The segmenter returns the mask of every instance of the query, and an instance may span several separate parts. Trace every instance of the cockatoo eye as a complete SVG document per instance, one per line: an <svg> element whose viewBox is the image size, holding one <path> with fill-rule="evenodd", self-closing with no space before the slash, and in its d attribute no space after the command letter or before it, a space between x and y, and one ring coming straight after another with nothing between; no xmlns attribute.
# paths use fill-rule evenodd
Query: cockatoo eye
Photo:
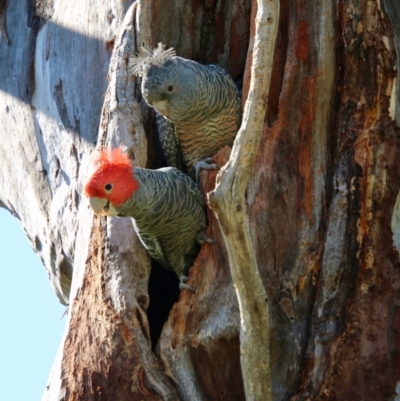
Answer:
<svg viewBox="0 0 400 401"><path fill-rule="evenodd" d="M172 92L173 90L173 86L171 85L169 85L167 89L168 89L169 92Z"/></svg>
<svg viewBox="0 0 400 401"><path fill-rule="evenodd" d="M113 185L109 183L107 184L106 184L104 188L105 188L106 192L110 192L112 190L113 186Z"/></svg>

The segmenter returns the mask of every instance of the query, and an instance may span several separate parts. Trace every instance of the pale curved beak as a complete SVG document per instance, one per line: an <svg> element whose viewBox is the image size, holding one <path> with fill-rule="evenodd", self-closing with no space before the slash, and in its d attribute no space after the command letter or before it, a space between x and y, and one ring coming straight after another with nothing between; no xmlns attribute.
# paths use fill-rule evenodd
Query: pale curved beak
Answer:
<svg viewBox="0 0 400 401"><path fill-rule="evenodd" d="M93 197L89 197L89 203L91 207L96 214L107 214L107 213L109 209L109 202L107 199L103 198Z"/></svg>
<svg viewBox="0 0 400 401"><path fill-rule="evenodd" d="M155 101L152 103L152 107L154 107L157 111L160 114L167 117L169 108L169 104L168 102L164 100L159 100L161 101Z"/></svg>
<svg viewBox="0 0 400 401"><path fill-rule="evenodd" d="M117 211L114 207L107 199L103 198L93 197L89 197L89 203L91 207L96 214L105 215L112 217L114 216L118 216L118 212Z"/></svg>

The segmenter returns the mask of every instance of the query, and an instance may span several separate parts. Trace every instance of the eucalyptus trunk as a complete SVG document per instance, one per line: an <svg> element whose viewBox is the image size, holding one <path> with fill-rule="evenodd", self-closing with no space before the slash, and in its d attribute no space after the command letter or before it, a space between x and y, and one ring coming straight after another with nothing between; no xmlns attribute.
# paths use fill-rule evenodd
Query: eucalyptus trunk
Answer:
<svg viewBox="0 0 400 401"><path fill-rule="evenodd" d="M246 222L252 258L263 286L258 287L268 303L269 321L261 335L270 341L259 352L260 361L269 360L272 400L350 400L379 401L400 400L400 162L400 97L397 54L400 50L400 7L397 0L347 0L318 2L281 0L275 49L265 56L272 66L270 85L262 82L260 89L268 92L267 104L251 97L251 73L256 45L257 0L173 1L150 0L126 1L0 0L0 204L18 218L33 248L43 262L59 301L69 306L66 331L42 401L71 400L245 400L251 384L252 367L242 366L245 349L240 346L243 303L240 308L229 264L232 242L208 206L209 235L216 244L204 244L187 281L197 292L179 291L177 279L151 261L135 234L129 219L94 217L81 191L87 175L87 159L98 146L125 146L139 167L158 168L164 164L158 143L154 114L141 98L139 80L129 75L127 61L142 45L151 49L161 42L176 49L178 56L225 67L241 88L243 101L257 108L262 130L248 123L260 137L253 159L242 164L251 169L239 217ZM224 148L214 158L221 167L230 159L224 174L234 165L241 165L240 153ZM200 178L205 200L215 186L216 171L203 171ZM254 375L262 365L254 361Z"/></svg>

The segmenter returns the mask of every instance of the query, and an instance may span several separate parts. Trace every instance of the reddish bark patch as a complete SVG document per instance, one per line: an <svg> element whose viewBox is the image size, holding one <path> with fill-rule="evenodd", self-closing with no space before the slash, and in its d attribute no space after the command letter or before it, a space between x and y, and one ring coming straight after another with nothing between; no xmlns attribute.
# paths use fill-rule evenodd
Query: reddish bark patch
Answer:
<svg viewBox="0 0 400 401"><path fill-rule="evenodd" d="M238 11L232 15L232 21L230 27L229 35L230 45L229 64L227 67L230 74L235 78L244 73L245 64L249 41L248 20L252 21L250 18L251 11L249 6L248 1L242 1L238 3Z"/></svg>
<svg viewBox="0 0 400 401"><path fill-rule="evenodd" d="M104 226L104 218L95 217L94 222L88 258L83 284L70 309L71 317L69 332L65 341L62 365L62 389L65 389L65 399L70 401L101 400L127 400L138 401L144 399L161 400L156 389L152 388L147 378L138 348L140 345L134 332L127 327L126 320L113 309L104 284L106 259L105 255ZM132 312L132 320L128 322L136 327L141 327Z"/></svg>
<svg viewBox="0 0 400 401"><path fill-rule="evenodd" d="M315 118L315 112L316 106L315 102L316 98L316 76L314 76L305 78L304 85L307 95L307 96L301 104L301 109L302 111L300 125L300 138L299 169L301 180L299 181L297 201L299 202L299 210L303 211L310 221L312 217L313 203L313 174L312 161L313 157L312 136L313 126Z"/></svg>
<svg viewBox="0 0 400 401"><path fill-rule="evenodd" d="M172 360L190 358L203 394L206 400L245 400L240 365L239 325L239 311L230 273L228 259L218 223L212 212L207 207L209 224L206 234L216 242L212 244L204 244L193 266L190 270L188 284L196 290L194 294L187 291L181 291L179 302L174 305L160 340L160 349L164 364L168 364L169 358L164 355L173 355ZM218 170L206 170L201 173L200 181L204 196L214 188ZM230 152L230 147L225 147L213 157L216 164L222 167L227 162Z"/></svg>
<svg viewBox="0 0 400 401"><path fill-rule="evenodd" d="M105 42L105 45L107 52L111 53L114 48L115 42L115 38L108 40Z"/></svg>
<svg viewBox="0 0 400 401"><path fill-rule="evenodd" d="M308 21L305 20L301 20L299 24L296 38L295 47L295 56L301 60L301 61L305 62L308 56L309 50L309 38L308 29L309 25Z"/></svg>

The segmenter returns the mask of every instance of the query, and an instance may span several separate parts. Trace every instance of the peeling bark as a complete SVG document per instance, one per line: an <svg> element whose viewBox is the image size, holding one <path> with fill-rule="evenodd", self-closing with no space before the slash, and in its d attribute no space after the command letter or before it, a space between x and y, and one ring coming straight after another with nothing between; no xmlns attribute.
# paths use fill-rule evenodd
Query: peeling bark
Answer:
<svg viewBox="0 0 400 401"><path fill-rule="evenodd" d="M178 400L176 392L167 379L151 350L150 335L146 312L149 303L147 287L150 270L149 257L137 237L130 219L94 217L83 279L70 308L69 332L66 336L61 364L62 376L60 391L67 400L98 399L140 400L144 397L156 400ZM98 147L109 147L124 146L136 166L145 167L147 162L147 141L142 121L140 108L134 97L135 85L128 73L127 59L135 52L135 28L136 2L127 12L115 44L109 71L110 84L105 96L98 141Z"/></svg>
<svg viewBox="0 0 400 401"><path fill-rule="evenodd" d="M129 219L95 218L80 194L86 175L85 161L96 146L124 145L137 165L153 168L162 166L152 112L141 100L139 82L127 75L126 59L140 44L151 48L160 41L176 49L178 55L206 63L215 63L227 68L240 86L243 81L243 105L249 93L255 33L256 0L177 1L167 7L161 0L139 1L127 12L132 3L118 0L68 3L57 0L38 0L25 2L0 2L0 205L17 217L49 274L49 279L60 301L70 305L66 331L43 400L159 399L164 400L244 400L248 381L241 373L240 314L223 238L215 215L207 208L209 223L208 234L217 243L204 245L190 273L189 282L196 294L182 292L169 314L157 344L151 320L162 308L148 296L150 261L134 233ZM398 67L399 10L396 0L370 1L341 0L321 3L280 1L279 24L267 102L259 113L266 116L246 192L245 207L258 272L269 301L269 336L272 400L394 400L400 398L399 269L400 230L400 132L397 125L400 106ZM200 178L204 194L213 191L216 173L205 171ZM229 149L224 149L214 157L222 167L229 158ZM164 288L166 296L177 291L173 281ZM172 295L166 304L176 301Z"/></svg>
<svg viewBox="0 0 400 401"><path fill-rule="evenodd" d="M244 391L239 356L239 310L229 270L228 258L218 223L212 212L208 209L209 226L206 234L215 241L215 244L205 244L191 269L188 283L196 290L194 294L185 291L181 293L179 302L174 305L165 326L157 349L167 373L177 387L182 400L244 400ZM217 172L214 170L201 172L201 185L204 194L214 189ZM226 146L213 158L218 165L224 165L229 158L230 148Z"/></svg>
<svg viewBox="0 0 400 401"><path fill-rule="evenodd" d="M270 85L274 51L279 19L279 1L257 1L257 10L250 87L244 111L243 120L233 147L230 159L217 178L216 189L208 195L209 204L216 215L222 231L229 258L230 269L239 304L241 321L240 330L241 364L245 390L246 400L272 400L272 393L270 373L269 326L269 309L266 293L259 275L246 214L245 193L252 167L259 144L268 100L267 97Z"/></svg>

